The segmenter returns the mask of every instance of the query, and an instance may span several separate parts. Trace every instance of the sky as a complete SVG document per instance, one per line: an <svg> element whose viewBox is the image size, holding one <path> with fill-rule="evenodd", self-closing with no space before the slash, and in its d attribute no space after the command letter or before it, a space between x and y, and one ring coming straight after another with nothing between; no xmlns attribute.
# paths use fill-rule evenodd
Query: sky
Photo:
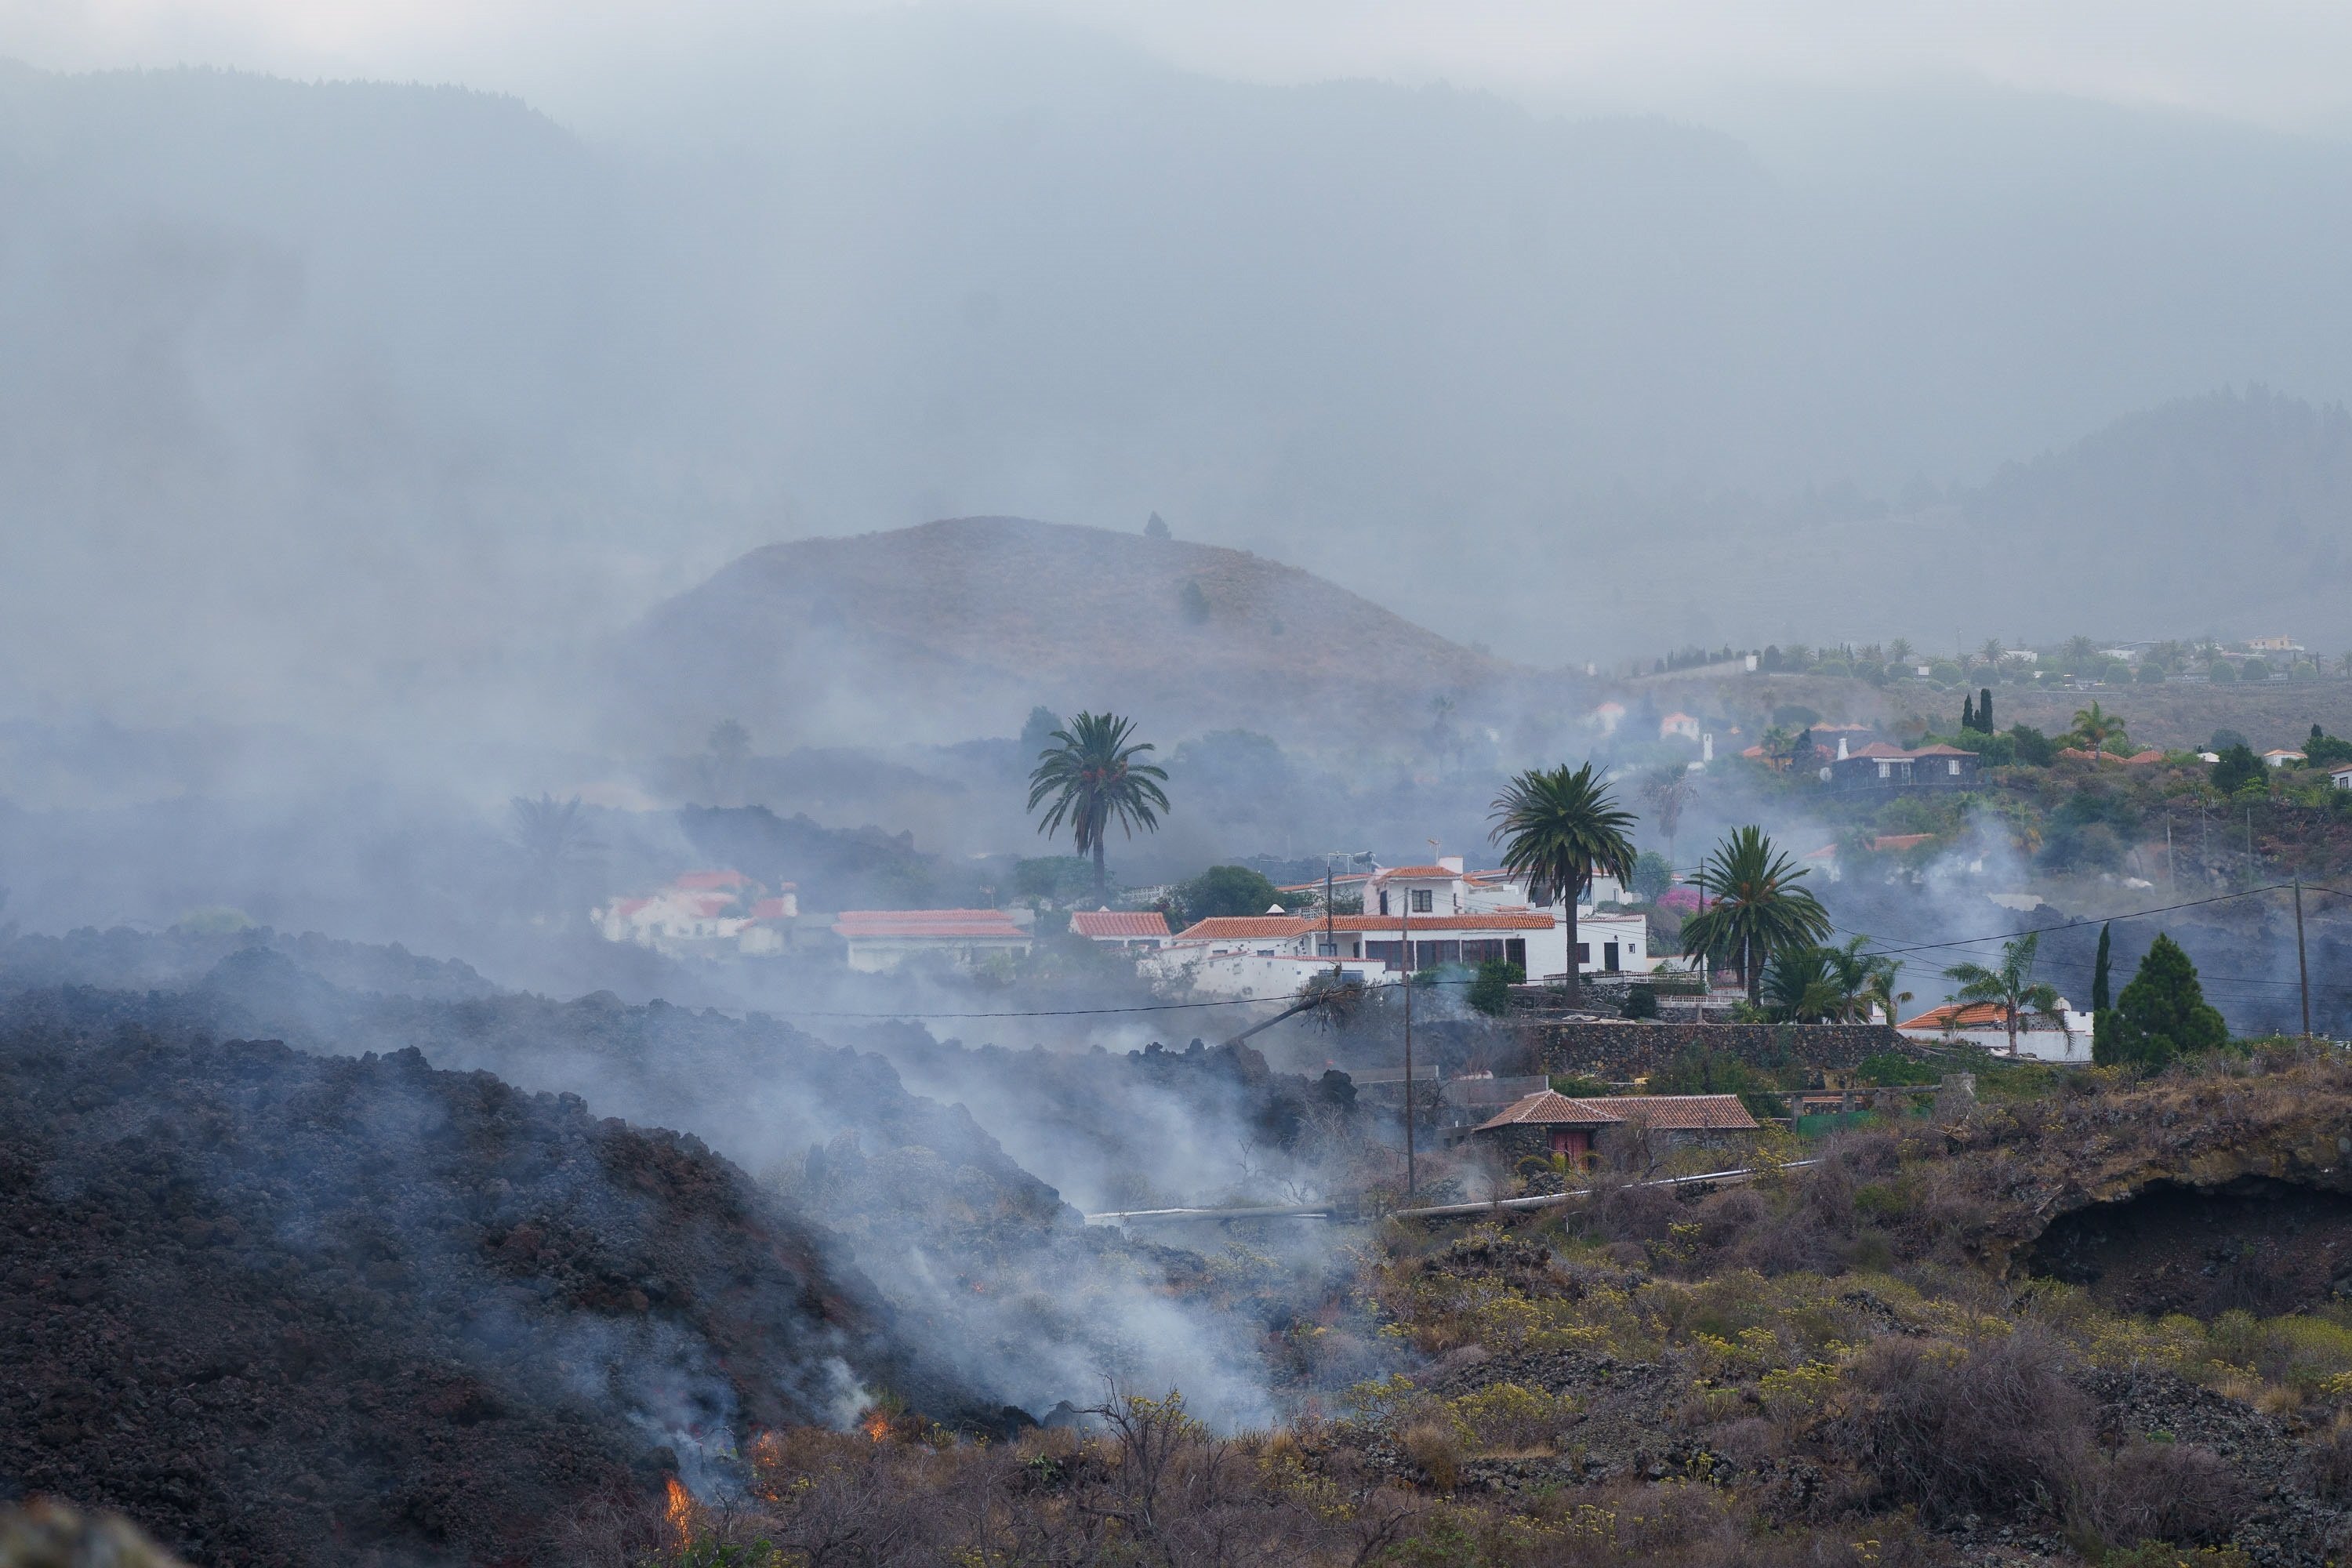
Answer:
<svg viewBox="0 0 2352 1568"><path fill-rule="evenodd" d="M2352 7L2313 0L2243 0L2225 7L2198 0L1672 0L1635 5L1563 0L1043 0L1024 5L951 0L932 9L987 9L1088 26L1209 74L1274 83L1362 77L1486 86L1523 99L1605 108L1692 106L1754 86L1875 87L1952 78L2140 106L2165 106L2281 129L2338 132L2352 125ZM0 52L52 69L206 64L308 77L360 76L442 81L516 93L577 124L644 110L636 98L652 80L677 87L759 38L782 42L841 13L911 9L875 5L750 5L703 0L7 0L0 5Z"/></svg>

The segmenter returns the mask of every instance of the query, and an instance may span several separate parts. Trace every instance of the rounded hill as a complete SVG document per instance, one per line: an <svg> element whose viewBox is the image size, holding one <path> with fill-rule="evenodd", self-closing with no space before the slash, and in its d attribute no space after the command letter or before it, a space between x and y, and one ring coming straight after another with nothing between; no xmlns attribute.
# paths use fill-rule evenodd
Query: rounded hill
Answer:
<svg viewBox="0 0 2352 1568"><path fill-rule="evenodd" d="M709 724L728 716L793 742L950 740L1008 731L1031 706L1118 708L1156 726L1333 732L1402 709L1423 714L1433 694L1467 692L1511 677L1513 667L1444 638L1327 580L1243 550L1013 518L964 518L853 537L793 541L755 551L655 610L623 637L616 666L633 730L646 742L692 747Z"/></svg>

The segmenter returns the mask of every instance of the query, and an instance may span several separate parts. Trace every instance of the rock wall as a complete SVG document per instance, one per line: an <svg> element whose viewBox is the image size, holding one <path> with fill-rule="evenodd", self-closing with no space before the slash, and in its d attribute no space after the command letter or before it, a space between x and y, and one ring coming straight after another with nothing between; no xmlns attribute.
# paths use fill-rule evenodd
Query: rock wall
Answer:
<svg viewBox="0 0 2352 1568"><path fill-rule="evenodd" d="M1851 1069L1873 1054L1891 1051L1916 1057L1922 1053L1916 1044L1887 1025L1747 1025L1613 1021L1568 1021L1519 1026L1519 1031L1551 1073L1582 1074L1612 1081L1627 1081L1667 1067L1689 1050L1732 1056L1761 1069L1801 1068L1816 1081L1821 1072Z"/></svg>

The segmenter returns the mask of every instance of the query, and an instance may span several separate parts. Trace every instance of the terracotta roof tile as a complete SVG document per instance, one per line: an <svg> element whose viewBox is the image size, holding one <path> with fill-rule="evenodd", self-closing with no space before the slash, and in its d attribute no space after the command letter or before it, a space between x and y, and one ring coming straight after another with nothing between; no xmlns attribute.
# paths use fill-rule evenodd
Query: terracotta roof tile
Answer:
<svg viewBox="0 0 2352 1568"><path fill-rule="evenodd" d="M1554 915L1541 912L1491 911L1456 914L1416 913L1412 916L1412 929L1416 935L1444 931L1489 931L1550 930L1559 922ZM1386 932L1399 930L1403 917L1373 915L1334 916L1331 925L1332 930L1357 932ZM1323 922L1308 918L1307 925L1320 930Z"/></svg>
<svg viewBox="0 0 2352 1568"><path fill-rule="evenodd" d="M1180 941L1239 940L1291 937L1298 935L1320 923L1300 916L1240 916L1236 917L1212 917L1195 922L1177 935Z"/></svg>
<svg viewBox="0 0 2352 1568"><path fill-rule="evenodd" d="M1013 922L1006 911L996 910L843 910L836 916L834 930L845 937L1025 937L1028 933Z"/></svg>
<svg viewBox="0 0 2352 1568"><path fill-rule="evenodd" d="M1617 1124L1624 1119L1612 1111L1602 1109L1600 1102L1572 1099L1548 1089L1528 1095L1507 1107L1475 1130L1480 1131L1518 1125L1559 1125L1597 1127Z"/></svg>
<svg viewBox="0 0 2352 1568"><path fill-rule="evenodd" d="M1627 1097L1612 1101L1627 1120L1642 1120L1654 1129L1690 1131L1755 1131L1759 1125L1736 1094L1709 1095Z"/></svg>
<svg viewBox="0 0 2352 1568"><path fill-rule="evenodd" d="M1167 937L1170 933L1164 915L1158 910L1123 911L1099 910L1095 911L1077 911L1071 916L1070 929L1074 933L1091 938L1105 937L1131 938Z"/></svg>

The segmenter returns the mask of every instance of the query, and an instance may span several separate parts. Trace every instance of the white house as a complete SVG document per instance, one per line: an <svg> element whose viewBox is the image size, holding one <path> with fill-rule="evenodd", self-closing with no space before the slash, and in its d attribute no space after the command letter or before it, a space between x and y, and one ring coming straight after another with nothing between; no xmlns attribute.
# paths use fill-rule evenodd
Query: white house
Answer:
<svg viewBox="0 0 2352 1568"><path fill-rule="evenodd" d="M798 915L796 886L786 883L772 897L761 885L739 870L724 869L685 873L654 894L616 899L613 903L592 911L592 920L605 940L647 946L675 957L693 955L715 956L730 951L762 957L784 952Z"/></svg>
<svg viewBox="0 0 2352 1568"><path fill-rule="evenodd" d="M1032 934L1010 912L998 910L853 910L838 913L833 929L845 942L849 968L868 973L892 970L910 959L928 954L942 955L959 968L970 968L995 953L1025 954L1032 947Z"/></svg>
<svg viewBox="0 0 2352 1568"><path fill-rule="evenodd" d="M2262 761L2271 768L2283 768L2294 763L2298 763L2306 760L2305 753L2300 751L2288 749L2272 749L2262 753Z"/></svg>
<svg viewBox="0 0 2352 1568"><path fill-rule="evenodd" d="M2005 1056L2011 1051L2002 1007L1993 1003L1965 1005L1947 1004L1896 1025L1898 1030L1925 1043L1967 1043ZM2090 1014L2075 1010L2062 996L2056 1019L2030 1014L2020 1020L2016 1047L2016 1058L2063 1063L2088 1063L2091 1058L2093 1019Z"/></svg>
<svg viewBox="0 0 2352 1568"><path fill-rule="evenodd" d="M2331 770L2330 777L2334 787L2338 789L2352 790L2352 764L2345 764Z"/></svg>
<svg viewBox="0 0 2352 1568"><path fill-rule="evenodd" d="M1103 946L1155 949L1165 945L1171 936L1164 915L1159 910L1111 910L1105 907L1094 911L1076 911L1070 916L1070 932Z"/></svg>
<svg viewBox="0 0 2352 1568"><path fill-rule="evenodd" d="M1677 710L1662 718L1659 724L1659 736L1661 740L1679 735L1696 743L1700 736L1699 721L1695 716Z"/></svg>

